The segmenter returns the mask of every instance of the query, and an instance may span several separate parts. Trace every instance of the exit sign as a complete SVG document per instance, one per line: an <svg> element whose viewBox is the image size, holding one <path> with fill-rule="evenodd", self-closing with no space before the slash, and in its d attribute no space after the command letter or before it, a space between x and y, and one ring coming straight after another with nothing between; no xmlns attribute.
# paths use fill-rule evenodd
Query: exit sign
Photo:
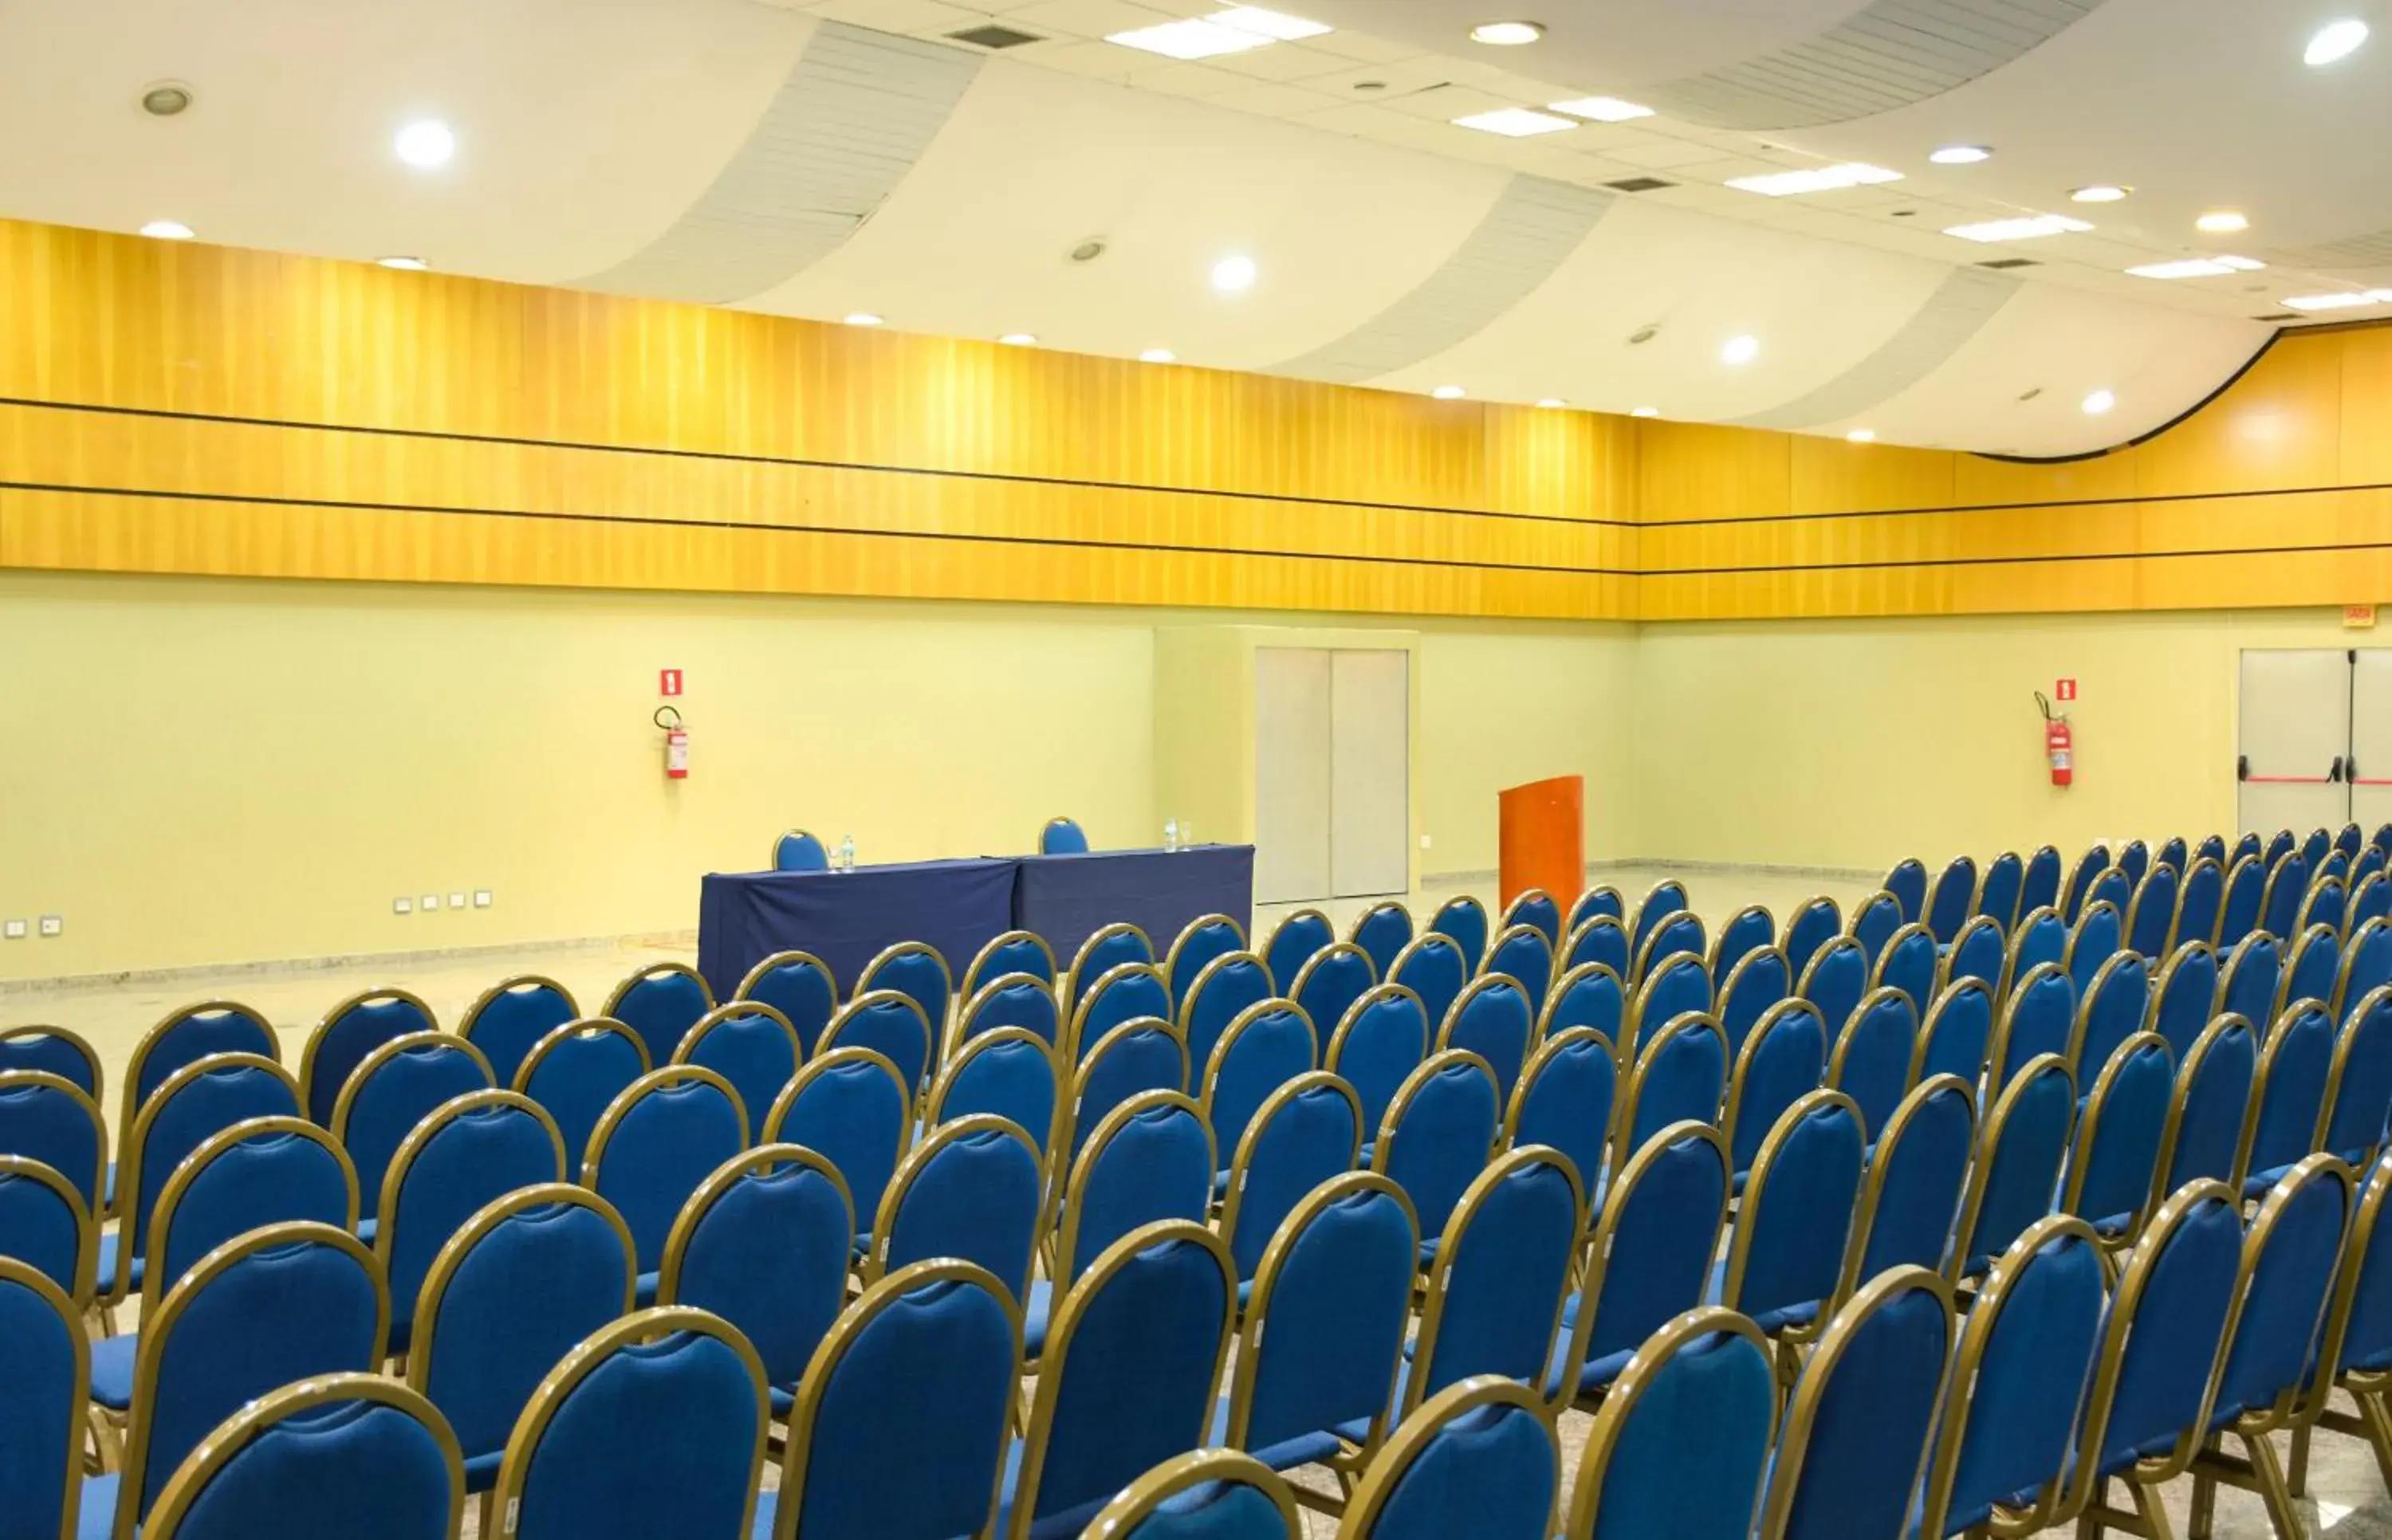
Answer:
<svg viewBox="0 0 2392 1540"><path fill-rule="evenodd" d="M2357 629L2372 629L2377 623L2377 606L2372 603L2345 605L2343 609L2343 625L2345 628Z"/></svg>
<svg viewBox="0 0 2392 1540"><path fill-rule="evenodd" d="M2056 680L2055 698L2060 702L2065 703L2074 702L2077 699L2077 680L2073 678L2062 678Z"/></svg>

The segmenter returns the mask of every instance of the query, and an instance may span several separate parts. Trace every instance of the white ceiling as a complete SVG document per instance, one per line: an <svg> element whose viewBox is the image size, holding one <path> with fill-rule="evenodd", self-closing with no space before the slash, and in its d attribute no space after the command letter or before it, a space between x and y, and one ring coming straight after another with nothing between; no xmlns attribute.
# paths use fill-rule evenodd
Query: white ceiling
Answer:
<svg viewBox="0 0 2392 1540"><path fill-rule="evenodd" d="M906 330L972 336L1031 331L1046 346L1123 356L1163 346L1190 364L1622 409L2041 456L2094 450L2157 427L2204 398L2265 343L2284 296L2392 284L2392 261L2370 269L2327 248L2392 229L2392 13L2367 49L2323 71L2298 58L2316 26L2381 0L1545 0L1549 35L1530 48L1489 49L1465 35L1513 0L1290 0L1335 32L1196 64L1104 43L1105 33L1218 9L1218 0L6 0L0 20L0 215L125 230L175 218L213 241L354 258L415 253L443 271L662 294L826 320L868 309ZM1658 116L1514 141L1454 126L1455 116L1598 92L1667 106ZM1902 172L1901 182L1783 200L1725 188L1727 178L1850 158ZM2093 232L1986 247L1941 234L1951 224L2041 211L2087 218ZM388 148L397 125L430 114L456 127L457 160L429 174L400 165ZM2125 267L2206 251L2264 258L2268 270L2180 282L2130 278ZM190 82L198 105L169 121L138 110L140 89L162 78ZM992 56L945 36L995 18L1041 40ZM1229 252L1251 254L1262 277L1245 294L1215 293L1206 274ZM1926 151L1957 140L1996 146L1985 164L1934 167ZM2245 235L2201 236L2193 216L2224 205L2252 216ZM2099 180L2132 186L2126 203L2074 206L2067 189ZM1848 69L1884 38L1917 39L1917 57ZM1754 363L1725 367L1720 344L1744 333L1762 342ZM1995 278L1971 265L2011 255L2037 264ZM1674 185L1631 195L1606 184L1642 175ZM2094 389L2117 394L2106 417L2078 409ZM1085 265L1066 253L1092 236L1108 249Z"/></svg>

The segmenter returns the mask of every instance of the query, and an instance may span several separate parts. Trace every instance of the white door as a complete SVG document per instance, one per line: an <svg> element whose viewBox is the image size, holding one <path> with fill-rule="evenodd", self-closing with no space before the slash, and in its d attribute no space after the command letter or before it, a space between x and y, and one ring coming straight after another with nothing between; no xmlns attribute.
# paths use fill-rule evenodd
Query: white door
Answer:
<svg viewBox="0 0 2392 1540"><path fill-rule="evenodd" d="M1400 650L1339 650L1332 655L1330 848L1331 895L1341 898L1401 894L1409 888L1409 654Z"/></svg>
<svg viewBox="0 0 2392 1540"><path fill-rule="evenodd" d="M2370 835L2392 819L2392 649L2366 649L2356 652L2351 692L2351 719L2348 773L2351 819Z"/></svg>
<svg viewBox="0 0 2392 1540"><path fill-rule="evenodd" d="M1331 888L1331 654L1327 649L1260 648L1255 653L1256 765L1254 898L1260 903L1303 901L1327 897Z"/></svg>
<svg viewBox="0 0 2392 1540"><path fill-rule="evenodd" d="M2352 666L2343 650L2254 650L2242 653L2239 698L2240 827L2265 835L2285 828L2301 836L2316 828L2337 829L2350 818L2348 791L2341 777L2351 748ZM2387 770L2392 772L2392 756L2379 756Z"/></svg>

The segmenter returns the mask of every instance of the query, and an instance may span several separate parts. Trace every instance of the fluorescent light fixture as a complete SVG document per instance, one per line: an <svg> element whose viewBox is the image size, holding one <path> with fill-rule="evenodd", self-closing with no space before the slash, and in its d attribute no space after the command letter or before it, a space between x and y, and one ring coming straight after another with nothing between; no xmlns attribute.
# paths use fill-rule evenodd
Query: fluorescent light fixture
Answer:
<svg viewBox="0 0 2392 1540"><path fill-rule="evenodd" d="M1564 398L1547 397L1539 400L1536 404L1540 408L1558 408L1566 407L1567 403Z"/></svg>
<svg viewBox="0 0 2392 1540"><path fill-rule="evenodd" d="M1141 353L1139 360L1151 364L1169 364L1176 361L1176 354L1172 350L1165 348L1151 348Z"/></svg>
<svg viewBox="0 0 2392 1540"><path fill-rule="evenodd" d="M2081 404L2082 410L2088 415L2102 415L2112 410L2115 404L2116 399L2113 392L2105 388L2097 390L2086 396Z"/></svg>
<svg viewBox="0 0 2392 1540"><path fill-rule="evenodd" d="M2174 279L2222 276L2237 272L2259 270L2266 265L2256 260L2237 256L2192 258L2131 267L2126 270L2129 276L2164 279Z"/></svg>
<svg viewBox="0 0 2392 1540"><path fill-rule="evenodd" d="M2042 238L2063 233L2087 231L2094 227L2087 222L2055 214L2040 214L1946 227L1944 233L1969 240L1987 243Z"/></svg>
<svg viewBox="0 0 2392 1540"><path fill-rule="evenodd" d="M1024 332L1014 332L1002 335L997 341L1004 345L1021 347L1034 346L1038 343L1035 335Z"/></svg>
<svg viewBox="0 0 2392 1540"><path fill-rule="evenodd" d="M194 233L191 227L179 222L168 220L150 221L141 226L138 233L149 238L170 240L186 240L193 239Z"/></svg>
<svg viewBox="0 0 2392 1540"><path fill-rule="evenodd" d="M1989 159L1993 152L1990 147L1972 144L1959 144L1940 148L1930 152L1929 158L1932 163L1951 165L1978 163Z"/></svg>
<svg viewBox="0 0 2392 1540"><path fill-rule="evenodd" d="M1431 394L1436 399L1450 400L1461 398L1466 394L1462 386L1455 384L1445 384L1435 388Z"/></svg>
<svg viewBox="0 0 2392 1540"><path fill-rule="evenodd" d="M2097 184L2076 188L2070 193L2072 201L2082 203L2106 203L2119 201L2128 196L2131 189L2118 185Z"/></svg>
<svg viewBox="0 0 2392 1540"><path fill-rule="evenodd" d="M1232 54L1269 45L1275 39L1265 33L1208 19L1183 19L1107 35L1107 42L1182 60L1195 60Z"/></svg>
<svg viewBox="0 0 2392 1540"><path fill-rule="evenodd" d="M2304 62L2311 67L2322 67L2335 62L2354 52L2367 40L2371 30L2366 22L2354 19L2343 19L2330 23L2314 33L2304 51Z"/></svg>
<svg viewBox="0 0 2392 1540"><path fill-rule="evenodd" d="M2204 214L2196 219L2196 227L2204 232L2214 233L2234 233L2247 229L2249 221L2246 216L2238 211L2221 210Z"/></svg>
<svg viewBox="0 0 2392 1540"><path fill-rule="evenodd" d="M1722 362L1733 367L1741 367L1757 357L1761 348L1760 341L1749 333L1730 338L1722 347L1721 356Z"/></svg>
<svg viewBox="0 0 2392 1540"><path fill-rule="evenodd" d="M1657 418L1660 415L1658 408L1647 406L1640 406L1632 409L1630 415L1634 418Z"/></svg>
<svg viewBox="0 0 2392 1540"><path fill-rule="evenodd" d="M1856 444L1866 444L1875 442L1877 435L1873 430L1864 428L1850 431L1846 435L1848 441Z"/></svg>
<svg viewBox="0 0 2392 1540"><path fill-rule="evenodd" d="M1608 123L1627 122L1654 115L1654 110L1639 104L1606 96L1592 96L1547 104L1552 110L1588 120Z"/></svg>
<svg viewBox="0 0 2392 1540"><path fill-rule="evenodd" d="M1525 137L1565 130L1578 125L1569 119L1522 108L1504 108L1465 116L1451 121L1457 125L1513 137Z"/></svg>
<svg viewBox="0 0 2392 1540"><path fill-rule="evenodd" d="M847 315L844 318L844 323L851 326L869 328L883 325L883 317L878 314L867 312L857 312Z"/></svg>
<svg viewBox="0 0 2392 1540"><path fill-rule="evenodd" d="M2367 291L2341 291L2289 298L2282 302L2286 307L2302 311L2320 311L2350 308L2384 304L2392 304L2392 289L2375 289Z"/></svg>
<svg viewBox="0 0 2392 1540"><path fill-rule="evenodd" d="M1861 162L1850 162L1730 179L1726 186L1773 197L1778 197L1840 189L1902 179L1900 173Z"/></svg>
<svg viewBox="0 0 2392 1540"><path fill-rule="evenodd" d="M1524 21L1496 21L1475 26L1470 34L1472 41L1486 45L1503 46L1524 45L1540 41L1545 29L1539 23Z"/></svg>
<svg viewBox="0 0 2392 1540"><path fill-rule="evenodd" d="M422 271L427 269L429 264L421 257L407 255L391 255L377 259L377 265L386 268L406 271Z"/></svg>
<svg viewBox="0 0 2392 1540"><path fill-rule="evenodd" d="M1254 6L1238 6L1212 13L1206 19L1216 24L1254 33L1278 41L1295 41L1325 34L1332 31L1329 26L1307 19Z"/></svg>
<svg viewBox="0 0 2392 1540"><path fill-rule="evenodd" d="M1251 288L1257 278L1257 266L1251 257L1242 254L1231 254L1219 260L1211 270L1211 283L1216 290L1224 292L1238 292Z"/></svg>
<svg viewBox="0 0 2392 1540"><path fill-rule="evenodd" d="M420 169L433 169L447 163L453 156L456 147L455 136L449 126L438 120L422 120L406 124L394 136L394 152L405 162Z"/></svg>

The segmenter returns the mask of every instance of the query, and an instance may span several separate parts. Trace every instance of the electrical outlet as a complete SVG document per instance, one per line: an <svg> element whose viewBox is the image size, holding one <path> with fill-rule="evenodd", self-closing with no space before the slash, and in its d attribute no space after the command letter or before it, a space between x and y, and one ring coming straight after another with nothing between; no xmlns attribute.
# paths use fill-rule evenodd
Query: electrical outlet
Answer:
<svg viewBox="0 0 2392 1540"><path fill-rule="evenodd" d="M448 906L451 909L462 909L467 907L467 898L463 892L451 892L448 897Z"/></svg>
<svg viewBox="0 0 2392 1540"><path fill-rule="evenodd" d="M28 934L28 923L20 918L13 918L5 921L5 927L0 927L0 935L5 935L6 939L17 939L25 938Z"/></svg>
<svg viewBox="0 0 2392 1540"><path fill-rule="evenodd" d="M491 890L484 889L476 889L473 896L473 903L474 908L489 908L494 899Z"/></svg>
<svg viewBox="0 0 2392 1540"><path fill-rule="evenodd" d="M40 917L39 924L39 934L44 938L55 938L62 934L64 925L63 916L57 914L47 914Z"/></svg>
<svg viewBox="0 0 2392 1540"><path fill-rule="evenodd" d="M439 896L436 893L426 893L419 900L419 911L426 912L436 912L440 906Z"/></svg>
<svg viewBox="0 0 2392 1540"><path fill-rule="evenodd" d="M399 897L393 899L392 910L395 915L407 915L412 912L412 902L409 898Z"/></svg>
<svg viewBox="0 0 2392 1540"><path fill-rule="evenodd" d="M1424 833L1419 837L1420 849L1426 850L1432 848L1432 838L1430 835Z"/></svg>

